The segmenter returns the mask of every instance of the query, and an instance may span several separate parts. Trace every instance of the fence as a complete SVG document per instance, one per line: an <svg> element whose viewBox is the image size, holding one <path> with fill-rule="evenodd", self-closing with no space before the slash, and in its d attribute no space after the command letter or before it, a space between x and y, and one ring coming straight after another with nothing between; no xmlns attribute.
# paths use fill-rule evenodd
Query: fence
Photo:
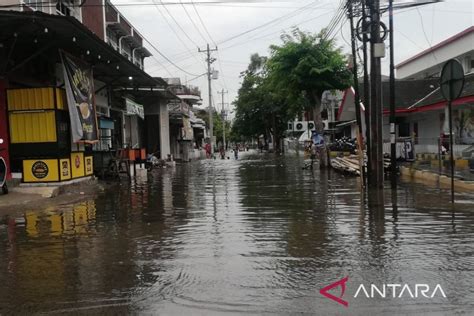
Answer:
<svg viewBox="0 0 474 316"><path fill-rule="evenodd" d="M442 154L449 151L450 148L449 143L449 138L443 138L440 143L440 138L418 138L414 140L414 153L418 156L426 154L427 155L435 155ZM471 158L474 151L474 145L470 144L458 144L456 139L453 147L453 151L455 158L465 157L466 158ZM397 140L397 158L404 157L404 140ZM383 149L384 153L391 153L391 145L388 139L384 141ZM445 148L444 152L440 144ZM472 153L471 153L470 149L472 149Z"/></svg>

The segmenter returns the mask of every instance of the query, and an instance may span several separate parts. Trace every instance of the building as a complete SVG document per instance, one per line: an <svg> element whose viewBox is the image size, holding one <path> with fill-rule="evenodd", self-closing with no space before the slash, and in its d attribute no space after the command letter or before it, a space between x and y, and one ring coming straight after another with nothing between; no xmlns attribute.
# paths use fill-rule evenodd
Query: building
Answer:
<svg viewBox="0 0 474 316"><path fill-rule="evenodd" d="M444 63L450 59L455 58L462 64L466 74L474 72L474 25L465 30L431 47L400 63L395 66L397 79L418 79L435 78L439 77Z"/></svg>
<svg viewBox="0 0 474 316"><path fill-rule="evenodd" d="M460 97L453 102L453 122L455 137L454 154L460 157L474 142L474 27L471 27L396 65L397 77L395 85L396 129L397 138L411 137L415 141L415 153L438 153L440 146L440 142L446 146L446 140L449 134L447 104L440 91L439 75L444 64L447 60L454 58L461 62L465 71L465 85ZM389 115L389 80L385 77L382 82L384 117L383 132L385 152L390 152ZM355 129L355 117L353 93L353 89L349 89L345 92L339 111L339 121L350 122ZM363 85L360 85L360 91L363 91Z"/></svg>
<svg viewBox="0 0 474 316"><path fill-rule="evenodd" d="M150 77L144 70L143 60L152 54L143 46L143 38L108 0L87 0L87 6L81 6L82 1L51 1L7 0L0 14L1 34L0 60L2 64L0 78L0 94L7 96L0 99L0 137L4 139L1 155L5 157L13 174L24 182L57 182L86 177L103 164L103 156L123 155L132 160L143 161L149 141L160 147L160 157L166 157L169 153L169 130L160 124L154 132L147 129L147 114L156 113L165 121L167 117L167 99L176 97L167 90L168 85L163 79ZM71 140L72 131L72 113L69 109L65 89L70 84L64 77L64 53L93 70L93 92L90 96L91 104L95 104L97 137L92 143Z"/></svg>
<svg viewBox="0 0 474 316"><path fill-rule="evenodd" d="M202 104L201 93L198 87L190 86L181 84L180 78L167 78L166 80L169 85L170 91L177 96L177 99L170 99L168 104L170 128L170 151L175 160L187 161L201 157L202 142L204 137L204 122L195 117L192 110L194 105Z"/></svg>

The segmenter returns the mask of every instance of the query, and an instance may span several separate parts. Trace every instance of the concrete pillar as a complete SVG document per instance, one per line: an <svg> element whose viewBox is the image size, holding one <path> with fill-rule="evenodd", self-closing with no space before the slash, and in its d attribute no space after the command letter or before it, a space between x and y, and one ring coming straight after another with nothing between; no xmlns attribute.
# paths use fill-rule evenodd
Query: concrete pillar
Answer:
<svg viewBox="0 0 474 316"><path fill-rule="evenodd" d="M167 159L167 157L170 153L170 135L169 116L167 104L164 102L160 102L159 114L160 122L160 145L161 159Z"/></svg>
<svg viewBox="0 0 474 316"><path fill-rule="evenodd" d="M6 102L7 100L6 94L6 90L8 86L8 82L4 79L0 79L0 138L2 141L0 144L0 156L4 159L7 166L7 180L11 179L10 159L9 154L9 136L7 126L8 126L7 121L8 121L7 106Z"/></svg>

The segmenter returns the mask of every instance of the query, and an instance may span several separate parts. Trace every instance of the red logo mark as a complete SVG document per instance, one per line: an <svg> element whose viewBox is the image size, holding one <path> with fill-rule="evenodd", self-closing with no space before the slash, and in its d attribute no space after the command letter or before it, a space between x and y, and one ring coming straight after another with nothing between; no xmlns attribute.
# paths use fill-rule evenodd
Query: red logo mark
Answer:
<svg viewBox="0 0 474 316"><path fill-rule="evenodd" d="M345 305L343 306L348 307L348 302L342 299L343 296L346 288L346 283L348 280L348 276L344 278L325 287L320 290L320 294L330 299L335 301L340 304ZM340 286L341 288L341 293L339 297L335 296L328 292L330 290Z"/></svg>

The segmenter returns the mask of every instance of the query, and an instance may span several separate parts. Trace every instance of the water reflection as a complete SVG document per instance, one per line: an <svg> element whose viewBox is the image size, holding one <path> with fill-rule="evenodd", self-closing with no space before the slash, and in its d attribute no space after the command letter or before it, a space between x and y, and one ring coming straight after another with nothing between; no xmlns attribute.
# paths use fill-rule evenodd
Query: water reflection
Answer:
<svg viewBox="0 0 474 316"><path fill-rule="evenodd" d="M235 312L332 314L340 311L338 306L319 295L319 288L349 274L351 282L348 291L356 284L402 282L441 283L449 299L426 302L387 300L349 300L353 314L372 312L377 314L420 311L460 313L472 311L474 298L469 282L474 278L472 195L464 194L459 204L452 208L445 191L414 184L399 184L396 188L378 192L384 204L366 204L358 189L358 179L344 177L330 171L302 170L303 162L301 158L248 155L239 160L207 160L156 171L137 178L131 185L124 183L112 187L92 200L53 208L28 210L21 216L0 218L0 281L4 286L0 287L0 314L41 312L123 313L180 314Z"/></svg>

